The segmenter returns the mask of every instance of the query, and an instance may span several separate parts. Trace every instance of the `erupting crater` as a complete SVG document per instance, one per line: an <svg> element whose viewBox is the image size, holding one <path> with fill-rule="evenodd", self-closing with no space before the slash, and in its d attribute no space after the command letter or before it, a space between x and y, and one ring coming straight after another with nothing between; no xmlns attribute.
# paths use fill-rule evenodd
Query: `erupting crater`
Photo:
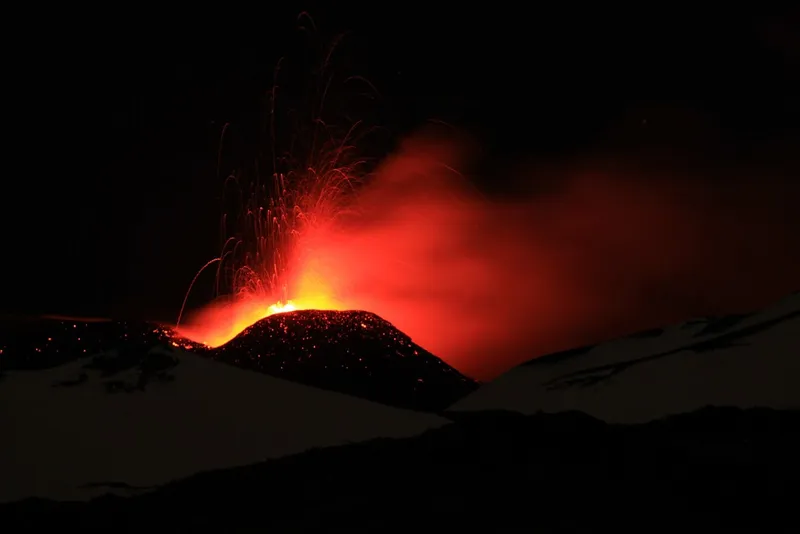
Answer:
<svg viewBox="0 0 800 534"><path fill-rule="evenodd" d="M413 342L411 338L377 315L366 311L301 309L292 311L275 312L249 326L229 341L213 348L175 333L172 345L197 352L238 367L266 373L322 388L335 390L393 405L414 409L440 410L477 388L477 383ZM281 308L288 311L291 302Z"/></svg>

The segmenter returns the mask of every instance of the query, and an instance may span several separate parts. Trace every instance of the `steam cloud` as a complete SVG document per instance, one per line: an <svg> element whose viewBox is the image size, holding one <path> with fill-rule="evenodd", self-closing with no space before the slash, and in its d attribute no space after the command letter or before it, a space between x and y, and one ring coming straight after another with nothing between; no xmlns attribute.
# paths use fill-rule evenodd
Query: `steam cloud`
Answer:
<svg viewBox="0 0 800 534"><path fill-rule="evenodd" d="M757 307L800 285L799 219L796 213L800 190L792 181L751 160L739 167L676 171L647 165L621 165L608 155L558 169L518 172L516 199L501 199L479 192L469 180L470 144L427 131L407 141L380 169L359 195L356 210L337 231L309 236L305 245L316 272L348 306L376 312L412 336L413 340L470 376L488 380L513 365L542 354L694 316Z"/></svg>

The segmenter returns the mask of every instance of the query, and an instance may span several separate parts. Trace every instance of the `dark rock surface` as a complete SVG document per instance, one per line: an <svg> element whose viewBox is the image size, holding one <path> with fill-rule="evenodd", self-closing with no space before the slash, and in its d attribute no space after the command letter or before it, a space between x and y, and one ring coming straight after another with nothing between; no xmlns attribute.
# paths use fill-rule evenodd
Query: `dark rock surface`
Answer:
<svg viewBox="0 0 800 534"><path fill-rule="evenodd" d="M642 425L620 426L606 424L580 413L526 416L505 412L451 414L455 422L412 439L381 440L314 451L252 466L200 474L136 497L102 497L88 503L64 503L30 500L0 506L0 523L10 532L79 529L83 532L171 532L330 531L335 529L389 531L437 527L456 532L468 530L550 532L670 532L700 529L707 531L788 532L796 525L796 504L800 489L800 413L759 409L708 408Z"/></svg>
<svg viewBox="0 0 800 534"><path fill-rule="evenodd" d="M238 367L321 388L340 392L389 405L418 410L439 411L476 389L478 384L414 343L394 326L372 313L356 311L325 311L307 310L274 315L261 320L221 347L211 349L179 337L168 328L152 324L104 321L91 322L44 320L3 323L0 327L0 371L46 369L82 358L86 359L85 369L99 371L108 381L109 392L143 390L148 382L169 380L168 368L177 365L178 357L167 354L177 347ZM115 374L136 368L140 378L135 384L112 379ZM63 387L79 387L88 380L81 375L56 386Z"/></svg>
<svg viewBox="0 0 800 534"><path fill-rule="evenodd" d="M215 359L246 369L251 369L326 389L330 389L400 407L434 411L444 409L460 398L477 389L477 384L413 342L409 337L375 314L359 311L325 311L306 310L274 315L260 321L223 346L211 351Z"/></svg>

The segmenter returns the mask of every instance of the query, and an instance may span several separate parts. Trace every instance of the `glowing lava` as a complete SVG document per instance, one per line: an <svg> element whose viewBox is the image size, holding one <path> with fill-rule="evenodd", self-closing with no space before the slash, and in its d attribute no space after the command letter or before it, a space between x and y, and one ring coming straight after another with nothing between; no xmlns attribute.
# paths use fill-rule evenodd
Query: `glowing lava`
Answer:
<svg viewBox="0 0 800 534"><path fill-rule="evenodd" d="M267 316L272 315L277 313L281 313L295 311L298 309L292 301L288 301L285 303L279 302L268 307Z"/></svg>
<svg viewBox="0 0 800 534"><path fill-rule="evenodd" d="M184 337L212 348L218 347L228 342L245 329L263 318L273 315L307 308L298 306L292 301L269 304L254 298L229 302L219 301L213 303L198 313L190 325L178 327L177 332Z"/></svg>
<svg viewBox="0 0 800 534"><path fill-rule="evenodd" d="M193 328L188 327L179 328L179 333L192 340L213 348L223 345L251 325L262 319L276 314L294 311L298 309L297 305L292 301L278 302L268 305L255 299L248 299L221 305L213 305L199 314L197 319L198 325Z"/></svg>
<svg viewBox="0 0 800 534"><path fill-rule="evenodd" d="M301 310L341 310L346 308L337 304L335 300L323 294L278 302L266 295L240 293L232 296L219 298L193 315L187 324L177 327L176 331L182 336L212 348L222 346L249 327L262 319L277 314Z"/></svg>
<svg viewBox="0 0 800 534"><path fill-rule="evenodd" d="M532 357L702 315L762 306L797 284L798 246L788 246L797 239L797 210L777 209L785 199L798 199L796 182L774 181L758 190L745 183L731 187L723 203L700 182L679 182L654 174L595 173L587 177L573 171L556 190L511 201L492 200L475 192L465 178L451 169L465 167L463 152L434 137L409 140L350 195L329 190L326 197L302 194L298 198L306 216L284 235L281 274L270 283L272 261L253 254L237 263L238 275L225 266L242 251L225 256L220 277L237 279L236 289L190 319L181 332L191 339L218 346L268 314L294 309L365 310L380 316L421 346L465 374L485 380ZM741 217L760 223L731 232L731 223ZM764 239L761 228L769 228L771 239Z"/></svg>
<svg viewBox="0 0 800 534"><path fill-rule="evenodd" d="M494 198L478 190L469 175L482 168L475 145L450 130L426 130L408 139L376 167L367 168L355 156L355 127L347 116L329 116L340 106L320 104L334 92L328 52L312 86L319 94L306 95L292 87L293 102L316 102L306 120L275 120L277 83L271 95L272 142L286 142L284 151L273 146L270 179L256 171L230 177L225 183L222 252L202 268L189 287L190 292L201 273L215 269L216 300L182 322L182 308L176 332L190 340L218 348L264 317L294 310L362 310L376 314L460 372L484 380L537 355L620 336L691 317L760 307L797 286L800 224L795 203L800 185L763 165L722 165L717 178L710 164L697 171L625 151L543 170L520 170L512 176L485 176L483 182L505 182L511 189ZM701 152L677 139L668 146L679 162Z"/></svg>
<svg viewBox="0 0 800 534"><path fill-rule="evenodd" d="M319 172L309 169L305 174L275 175L271 188L261 187L251 188L245 203L240 206L234 234L226 240L221 255L207 263L196 275L187 292L187 298L201 274L212 267L216 267L215 283L219 295L213 302L190 316L188 321L182 324L180 318L175 329L181 336L213 348L225 344L254 323L271 315L299 310L335 310L352 309L337 296L342 287L334 288L331 282L342 278L321 265L315 249L323 242L330 242L340 217L347 213L346 202L352 189L351 184L357 174L353 165L341 164L345 145L340 145ZM237 196L244 197L238 182L231 181L237 188ZM227 221L232 212L223 216L223 227Z"/></svg>

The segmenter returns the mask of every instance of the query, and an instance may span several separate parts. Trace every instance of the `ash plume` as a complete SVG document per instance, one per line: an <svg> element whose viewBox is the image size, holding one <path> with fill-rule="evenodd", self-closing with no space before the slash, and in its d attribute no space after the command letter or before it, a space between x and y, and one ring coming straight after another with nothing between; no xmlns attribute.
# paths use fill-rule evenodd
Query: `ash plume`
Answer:
<svg viewBox="0 0 800 534"><path fill-rule="evenodd" d="M546 168L521 165L513 174L514 194L494 195L475 183L508 182L508 176L483 176L475 182L475 146L448 133L425 131L407 140L379 169L357 197L357 208L337 230L307 236L302 247L313 261L313 270L349 309L366 309L390 321L415 341L466 374L484 380L534 356L693 316L757 307L800 285L800 217L797 213L800 186L791 180L796 167L788 149L774 144L751 151L747 158L734 155L717 133L685 114L682 124L644 142L618 137L579 161ZM656 115L661 122L677 115L667 112ZM697 133L694 137L676 135L674 131Z"/></svg>

